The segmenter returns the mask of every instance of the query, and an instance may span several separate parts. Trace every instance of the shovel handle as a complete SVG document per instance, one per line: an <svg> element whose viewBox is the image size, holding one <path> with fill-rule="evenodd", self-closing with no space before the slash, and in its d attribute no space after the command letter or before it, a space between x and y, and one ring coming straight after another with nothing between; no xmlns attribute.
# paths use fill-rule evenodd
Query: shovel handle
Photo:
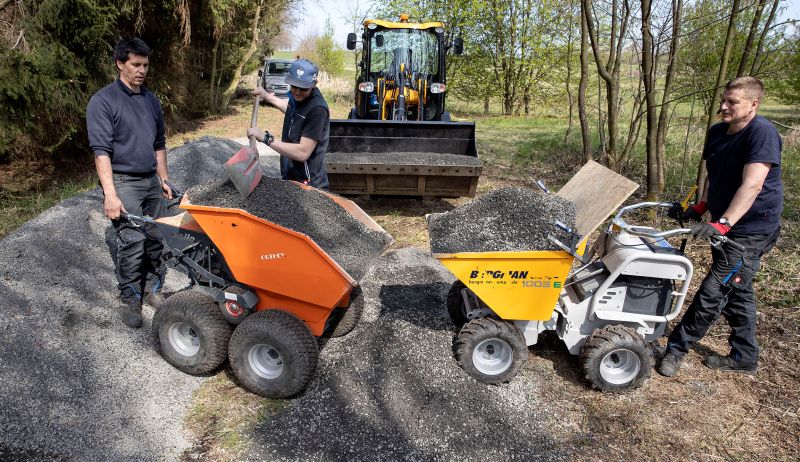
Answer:
<svg viewBox="0 0 800 462"><path fill-rule="evenodd" d="M257 128L258 113L260 102L260 96L255 94L254 100L254 104L251 119L251 128ZM258 157L257 143L255 137L251 136L249 138L250 146L254 154Z"/></svg>

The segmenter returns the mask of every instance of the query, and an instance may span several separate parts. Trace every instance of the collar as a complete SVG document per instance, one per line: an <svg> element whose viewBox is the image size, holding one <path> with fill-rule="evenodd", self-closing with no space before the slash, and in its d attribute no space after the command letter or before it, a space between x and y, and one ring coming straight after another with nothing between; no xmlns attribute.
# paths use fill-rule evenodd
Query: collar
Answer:
<svg viewBox="0 0 800 462"><path fill-rule="evenodd" d="M140 86L140 92L134 92L121 81L122 80L117 77L116 82L118 86L126 95L130 96L134 96L143 95L147 90L144 85Z"/></svg>

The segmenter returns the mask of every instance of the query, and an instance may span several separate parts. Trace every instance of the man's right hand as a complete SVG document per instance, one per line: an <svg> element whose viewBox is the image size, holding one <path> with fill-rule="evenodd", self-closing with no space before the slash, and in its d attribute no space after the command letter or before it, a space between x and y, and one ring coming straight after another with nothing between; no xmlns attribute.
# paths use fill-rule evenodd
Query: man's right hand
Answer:
<svg viewBox="0 0 800 462"><path fill-rule="evenodd" d="M701 202L690 206L684 211L680 203L676 203L671 207L667 213L669 217L683 222L694 221L698 222L702 220L702 215L706 212L707 206L705 202Z"/></svg>
<svg viewBox="0 0 800 462"><path fill-rule="evenodd" d="M115 195L106 195L104 201L104 212L107 217L113 220L115 220L119 218L123 212L127 212L124 207L122 201Z"/></svg>

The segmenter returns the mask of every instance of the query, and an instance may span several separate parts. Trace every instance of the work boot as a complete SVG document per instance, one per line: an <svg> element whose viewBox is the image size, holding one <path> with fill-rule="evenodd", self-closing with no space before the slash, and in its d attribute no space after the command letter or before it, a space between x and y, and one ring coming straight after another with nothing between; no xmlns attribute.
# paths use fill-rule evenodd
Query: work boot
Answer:
<svg viewBox="0 0 800 462"><path fill-rule="evenodd" d="M682 359L673 354L669 353L662 357L658 368L658 372L662 375L667 377L671 377L675 375L680 368Z"/></svg>
<svg viewBox="0 0 800 462"><path fill-rule="evenodd" d="M157 309L165 300L164 295L160 292L152 292L147 294L144 298L144 302L148 304L152 307Z"/></svg>
<svg viewBox="0 0 800 462"><path fill-rule="evenodd" d="M748 364L735 360L729 356L713 355L706 359L705 365L710 368L715 370L736 372L751 375L755 375L757 368L757 364Z"/></svg>
<svg viewBox="0 0 800 462"><path fill-rule="evenodd" d="M141 305L138 301L122 301L119 307L120 315L124 323L131 328L138 328L142 326L142 310Z"/></svg>

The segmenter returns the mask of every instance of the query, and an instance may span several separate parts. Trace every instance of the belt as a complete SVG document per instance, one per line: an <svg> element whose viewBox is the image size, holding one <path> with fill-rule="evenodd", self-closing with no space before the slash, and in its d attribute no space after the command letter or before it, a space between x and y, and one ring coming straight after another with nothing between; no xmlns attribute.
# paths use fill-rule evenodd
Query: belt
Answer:
<svg viewBox="0 0 800 462"><path fill-rule="evenodd" d="M119 175L123 175L140 178L145 178L150 177L156 174L157 173L156 171L152 171L143 173L139 172L121 172L113 171L113 174Z"/></svg>

